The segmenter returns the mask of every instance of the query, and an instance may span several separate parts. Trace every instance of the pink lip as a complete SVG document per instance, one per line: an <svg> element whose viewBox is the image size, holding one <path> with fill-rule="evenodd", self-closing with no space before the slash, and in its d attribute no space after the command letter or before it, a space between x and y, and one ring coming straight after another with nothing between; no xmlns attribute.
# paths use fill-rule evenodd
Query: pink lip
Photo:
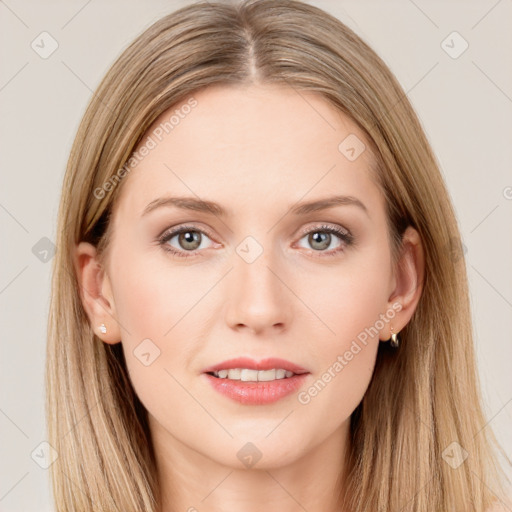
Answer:
<svg viewBox="0 0 512 512"><path fill-rule="evenodd" d="M243 357L229 360L207 368L203 370L204 375L215 390L233 400L246 405L263 405L273 403L296 391L301 387L309 372L303 368L288 361L276 358L269 358L258 362L251 359ZM224 369L233 369L236 368L244 368L258 370L266 370L279 368L293 372L297 374L289 378L271 381L253 382L248 382L218 378L207 373Z"/></svg>
<svg viewBox="0 0 512 512"><path fill-rule="evenodd" d="M258 361L245 357L238 357L240 358L231 359L207 368L203 369L203 373L218 371L224 369L229 369L244 368L256 370L269 370L275 368L279 368L297 373L297 374L308 373L307 370L289 361L278 358L269 358Z"/></svg>
<svg viewBox="0 0 512 512"><path fill-rule="evenodd" d="M262 382L245 382L218 378L208 374L204 374L214 389L225 396L242 404L249 405L263 405L273 403L290 394L298 390L302 385L308 374L295 375L289 378L272 381Z"/></svg>

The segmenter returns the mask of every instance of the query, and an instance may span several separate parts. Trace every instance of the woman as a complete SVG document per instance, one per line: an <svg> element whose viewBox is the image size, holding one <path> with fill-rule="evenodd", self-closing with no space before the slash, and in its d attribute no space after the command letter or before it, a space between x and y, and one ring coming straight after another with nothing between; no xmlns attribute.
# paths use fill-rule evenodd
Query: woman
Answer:
<svg viewBox="0 0 512 512"><path fill-rule="evenodd" d="M460 234L446 188L425 135L404 92L380 58L344 24L319 9L300 2L260 0L233 4L199 2L162 18L136 39L114 63L92 98L73 145L62 193L49 329L47 399L50 442L60 455L51 469L57 510L149 511L258 509L342 511L486 511L501 504L500 472L491 445L494 440L483 415L477 382L464 258L459 258Z"/></svg>

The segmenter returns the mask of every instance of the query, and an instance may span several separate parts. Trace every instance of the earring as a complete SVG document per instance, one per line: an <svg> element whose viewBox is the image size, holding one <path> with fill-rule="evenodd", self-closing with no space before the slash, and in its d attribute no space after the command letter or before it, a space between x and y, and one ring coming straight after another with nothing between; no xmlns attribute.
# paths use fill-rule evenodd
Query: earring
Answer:
<svg viewBox="0 0 512 512"><path fill-rule="evenodd" d="M107 329L104 323L102 323L99 327L100 332L104 334L107 332Z"/></svg>
<svg viewBox="0 0 512 512"><path fill-rule="evenodd" d="M398 333L394 333L392 327L390 327L391 332L391 336L390 343L392 347L397 348L399 345Z"/></svg>

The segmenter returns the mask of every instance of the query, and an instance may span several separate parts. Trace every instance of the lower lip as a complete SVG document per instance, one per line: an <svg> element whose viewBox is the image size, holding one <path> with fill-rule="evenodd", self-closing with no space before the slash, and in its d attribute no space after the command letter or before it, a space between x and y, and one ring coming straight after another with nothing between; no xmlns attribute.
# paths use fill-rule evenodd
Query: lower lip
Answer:
<svg viewBox="0 0 512 512"><path fill-rule="evenodd" d="M204 374L208 380L216 391L242 404L251 405L263 405L273 403L298 390L302 385L305 379L308 374L295 375L289 378L260 382L248 382L237 380L232 380L225 378L218 378L208 374Z"/></svg>

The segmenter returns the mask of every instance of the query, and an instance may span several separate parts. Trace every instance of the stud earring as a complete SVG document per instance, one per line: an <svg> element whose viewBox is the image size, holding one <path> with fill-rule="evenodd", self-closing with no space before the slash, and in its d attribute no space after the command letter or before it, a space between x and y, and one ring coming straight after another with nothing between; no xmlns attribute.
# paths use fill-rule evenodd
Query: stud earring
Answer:
<svg viewBox="0 0 512 512"><path fill-rule="evenodd" d="M99 327L100 332L104 334L107 332L107 329L104 323L102 323Z"/></svg>
<svg viewBox="0 0 512 512"><path fill-rule="evenodd" d="M398 333L394 333L392 327L390 327L391 332L391 336L390 343L392 347L397 348L399 345Z"/></svg>

